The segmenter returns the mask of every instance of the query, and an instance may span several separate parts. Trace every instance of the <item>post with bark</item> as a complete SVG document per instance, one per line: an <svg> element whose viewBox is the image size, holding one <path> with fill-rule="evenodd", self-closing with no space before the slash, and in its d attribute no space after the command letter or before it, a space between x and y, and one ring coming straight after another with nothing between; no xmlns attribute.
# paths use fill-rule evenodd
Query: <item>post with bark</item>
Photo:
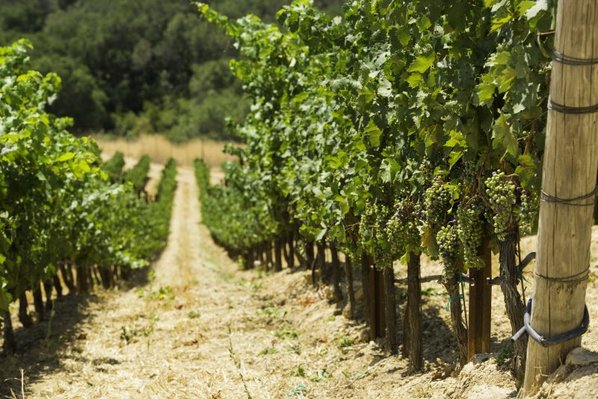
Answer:
<svg viewBox="0 0 598 399"><path fill-rule="evenodd" d="M366 318L369 329L369 336L370 340L384 337L386 332L385 305L384 301L385 296L383 271L378 269L373 266L373 261L369 255L363 253L362 258L362 284L364 296L364 300L366 309Z"/></svg>
<svg viewBox="0 0 598 399"><path fill-rule="evenodd" d="M408 356L409 360L409 369L413 372L420 372L423 368L422 321L421 286L421 256L411 251L408 255L408 275L407 280L408 286L407 303L404 322L404 337L403 341L404 355Z"/></svg>
<svg viewBox="0 0 598 399"><path fill-rule="evenodd" d="M384 305L384 315L386 327L385 332L387 344L387 349L392 355L396 355L398 353L397 332L397 326L396 307L394 273L392 262L390 264L385 266L383 270Z"/></svg>
<svg viewBox="0 0 598 399"><path fill-rule="evenodd" d="M490 352L491 322L491 307L492 289L490 282L492 272L491 251L488 238L485 238L479 250L479 253L483 261L484 265L481 269L470 269L469 298L469 320L467 350L467 360L471 361L475 354Z"/></svg>
<svg viewBox="0 0 598 399"><path fill-rule="evenodd" d="M598 57L598 3L594 0L567 0L558 3L555 39L555 58L552 71L540 210L537 255L530 326L542 336L549 339L578 328L584 317L585 296L589 269L591 232L598 162L597 138L598 134L598 66L595 61ZM541 384L546 376L556 370L570 350L580 345L582 337L578 336L553 345L543 346L534 339L529 338L523 395L533 394Z"/></svg>
<svg viewBox="0 0 598 399"><path fill-rule="evenodd" d="M353 319L355 316L355 305L356 303L355 298L355 294L353 278L353 270L352 259L349 255L345 255L345 273L347 297L347 303L346 307L344 311L344 315L349 319Z"/></svg>

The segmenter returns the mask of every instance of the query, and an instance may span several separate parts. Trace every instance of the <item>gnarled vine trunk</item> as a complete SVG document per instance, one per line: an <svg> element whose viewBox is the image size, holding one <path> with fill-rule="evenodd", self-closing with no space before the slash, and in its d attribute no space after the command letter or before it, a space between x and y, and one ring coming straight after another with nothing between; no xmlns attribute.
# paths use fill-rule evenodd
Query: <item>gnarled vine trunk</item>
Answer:
<svg viewBox="0 0 598 399"><path fill-rule="evenodd" d="M19 304L18 317L20 321L24 328L28 328L33 326L33 321L31 317L28 312L28 302L27 297L24 291L19 297Z"/></svg>
<svg viewBox="0 0 598 399"><path fill-rule="evenodd" d="M10 311L7 310L2 312L3 318L3 336L4 340L3 345L3 351L10 353L14 353L16 350L16 343L11 317Z"/></svg>
<svg viewBox="0 0 598 399"><path fill-rule="evenodd" d="M345 317L352 319L355 317L355 308L356 304L354 288L353 275L353 267L351 259L348 255L345 258L345 273L347 296L347 304L344 313Z"/></svg>
<svg viewBox="0 0 598 399"><path fill-rule="evenodd" d="M463 317L463 307L460 299L461 295L459 287L459 283L457 279L457 275L446 277L443 282L449 296L449 304L451 319L451 323L453 328L453 332L457 341L459 356L459 363L462 365L466 364L468 352L467 344L468 340L467 339L468 335L466 326Z"/></svg>
<svg viewBox="0 0 598 399"><path fill-rule="evenodd" d="M512 334L515 334L523 325L523 317L525 306L522 297L517 288L520 276L517 270L517 245L518 239L516 233L512 233L507 236L506 240L499 242L500 283L500 287L504 297L505 305L508 318L510 322ZM520 339L514 342L514 371L519 379L523 379L527 343L524 339Z"/></svg>
<svg viewBox="0 0 598 399"><path fill-rule="evenodd" d="M336 303L340 302L343 298L340 282L341 266L336 246L332 243L330 247L331 253L331 282L333 290L334 300Z"/></svg>

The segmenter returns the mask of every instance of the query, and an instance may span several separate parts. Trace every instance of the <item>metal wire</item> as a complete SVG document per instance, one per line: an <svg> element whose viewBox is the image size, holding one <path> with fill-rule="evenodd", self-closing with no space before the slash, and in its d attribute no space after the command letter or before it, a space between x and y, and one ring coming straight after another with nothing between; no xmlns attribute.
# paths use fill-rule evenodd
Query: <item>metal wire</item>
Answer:
<svg viewBox="0 0 598 399"><path fill-rule="evenodd" d="M598 191L598 184L591 192L579 196L568 198L562 198L549 194L542 190L540 200L549 203L554 203L572 206L593 206L595 201L595 197ZM592 199L590 202L584 201L584 200Z"/></svg>
<svg viewBox="0 0 598 399"><path fill-rule="evenodd" d="M580 66L587 66L598 65L598 58L591 58L585 59L576 57L568 56L559 52L554 50L552 54L552 60L559 63L567 65Z"/></svg>
<svg viewBox="0 0 598 399"><path fill-rule="evenodd" d="M575 115L597 113L598 111L598 104L589 106L582 107L572 106L568 106L554 102L551 98L548 103L548 109L557 112L564 114L568 114Z"/></svg>
<svg viewBox="0 0 598 399"><path fill-rule="evenodd" d="M547 276L540 274L536 272L534 274L535 276L549 281L563 283L569 283L571 284L578 283L587 279L589 276L590 267L588 266L586 269L579 273L571 276L561 277L557 277Z"/></svg>

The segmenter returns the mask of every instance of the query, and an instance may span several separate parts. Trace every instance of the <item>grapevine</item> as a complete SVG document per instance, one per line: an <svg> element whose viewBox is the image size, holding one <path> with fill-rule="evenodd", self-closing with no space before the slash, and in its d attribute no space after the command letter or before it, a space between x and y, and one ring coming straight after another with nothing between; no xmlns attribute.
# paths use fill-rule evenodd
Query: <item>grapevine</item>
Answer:
<svg viewBox="0 0 598 399"><path fill-rule="evenodd" d="M446 224L451 209L453 205L453 195L447 186L443 182L441 179L436 178L425 192L423 219L423 225L435 231L440 227Z"/></svg>
<svg viewBox="0 0 598 399"><path fill-rule="evenodd" d="M359 0L348 3L340 16L333 18L316 9L310 0L295 0L278 13L278 23L267 24L252 16L231 20L199 2L198 9L205 18L223 28L235 42L240 55L232 64L233 73L243 82L254 111L234 131L246 144L234 151L240 161L227 169L226 185L204 188L204 221L221 244L239 257L251 257L287 238L290 230L302 248L327 243L350 254L366 254L382 268L410 254L426 253L435 258L440 257L448 274L482 266L479 250L483 240L500 241L519 224L526 224L523 208L534 214L542 150L536 146L545 126L542 115L547 100L546 76L550 60L541 52L536 33L551 22L550 8L531 9L534 3L517 0L477 2L459 0L451 2L409 1L386 2ZM508 185L511 178L493 176L511 176L530 196ZM461 321L454 319L456 331ZM309 258L309 251L298 254Z"/></svg>
<svg viewBox="0 0 598 399"><path fill-rule="evenodd" d="M485 180L486 190L493 213L492 219L493 223L493 227L498 240L504 241L508 233L514 230L514 211L516 202L515 185L505 176L504 172L494 172L490 177Z"/></svg>
<svg viewBox="0 0 598 399"><path fill-rule="evenodd" d="M440 256L447 268L446 270L448 275L451 275L457 272L457 267L460 256L460 243L458 229L454 224L449 224L451 225L444 226L439 229L436 237L438 243Z"/></svg>
<svg viewBox="0 0 598 399"><path fill-rule="evenodd" d="M0 309L5 320L10 317L9 304L19 299L23 309L27 308L27 290L34 293L38 320L44 319L41 289L45 289L46 301L52 301L54 287L58 296L62 291L61 280L65 282L70 290L87 291L95 280L94 275L99 274L101 282L106 287L111 286L117 276L146 265L163 249L167 235L175 181L176 166L172 161L165 169L160 184L162 188L160 200L150 203L139 200L131 185L120 183L118 175L123 165L122 156L117 155L109 165L102 164L99 149L93 140L73 136L66 130L73 122L68 118L59 118L44 111L56 96L60 87L60 78L54 74L45 75L27 69L31 45L24 39L8 47L0 47L0 211ZM13 350L16 344L11 329L6 327L4 345L6 349ZM31 319L26 312L20 314L22 325L30 325ZM137 173L139 180L146 180L147 167ZM111 171L112 182L103 170ZM74 282L73 267L77 272Z"/></svg>

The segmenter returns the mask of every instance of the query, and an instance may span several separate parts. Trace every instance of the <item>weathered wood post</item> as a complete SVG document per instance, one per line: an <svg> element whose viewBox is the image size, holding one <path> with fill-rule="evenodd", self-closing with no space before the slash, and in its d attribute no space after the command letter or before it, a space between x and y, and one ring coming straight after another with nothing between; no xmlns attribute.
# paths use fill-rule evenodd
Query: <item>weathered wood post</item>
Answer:
<svg viewBox="0 0 598 399"><path fill-rule="evenodd" d="M559 2L558 6L547 131L545 149L537 251L537 259L530 325L538 334L550 340L579 327L584 317L585 295L589 268L591 231L598 162L597 136L598 120L598 29L598 0L569 0ZM570 350L580 345L581 337L577 336L556 344L529 339L523 396L533 394L541 384L546 375L554 371Z"/></svg>
<svg viewBox="0 0 598 399"><path fill-rule="evenodd" d="M480 249L479 253L484 263L484 267L480 269L470 269L469 272L470 281L469 286L469 309L467 353L467 360L471 361L476 354L490 352L491 334L491 316L492 288L490 281L492 274L492 260L489 240L485 238Z"/></svg>

